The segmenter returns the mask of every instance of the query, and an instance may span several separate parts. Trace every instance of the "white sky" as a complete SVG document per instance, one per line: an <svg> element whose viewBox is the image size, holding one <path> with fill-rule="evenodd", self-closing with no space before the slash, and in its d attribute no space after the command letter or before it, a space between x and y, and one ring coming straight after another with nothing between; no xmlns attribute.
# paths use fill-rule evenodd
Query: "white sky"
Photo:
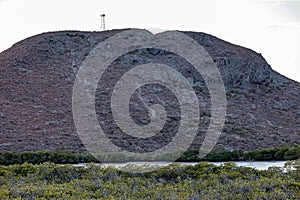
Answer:
<svg viewBox="0 0 300 200"><path fill-rule="evenodd" d="M156 28L172 30L184 30L204 32L214 35L229 42L250 48L257 52L261 53L271 66L275 70L284 75L300 82L300 0L289 1L283 0L189 0L182 1L174 0L151 0L149 1L137 0L36 0L0 0L0 52L8 48L15 43L30 36L44 32L66 30L98 31L100 28L100 14L106 13L106 29L129 28Z"/></svg>

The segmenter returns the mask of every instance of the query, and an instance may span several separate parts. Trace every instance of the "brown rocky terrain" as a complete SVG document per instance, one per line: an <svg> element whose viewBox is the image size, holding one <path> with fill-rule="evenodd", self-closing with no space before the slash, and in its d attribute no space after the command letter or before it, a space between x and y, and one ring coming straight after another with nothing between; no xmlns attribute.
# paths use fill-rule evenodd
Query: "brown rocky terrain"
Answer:
<svg viewBox="0 0 300 200"><path fill-rule="evenodd" d="M47 149L52 150L68 150L85 151L84 147L76 132L72 114L72 90L77 71L83 60L98 43L123 30L114 30L102 32L90 32L68 31L45 33L23 40L0 54L0 151L26 151ZM249 49L232 44L205 33L182 32L195 40L205 48L219 68L226 88L227 100L227 113L225 126L217 145L219 149L236 149L249 150L286 145L300 144L300 84L281 75L273 70L261 55ZM172 65L186 77L190 78L199 100L201 116L198 134L192 146L198 147L202 140L210 118L210 99L205 83L201 77L197 77L185 60L169 52L157 49L141 49L122 56L109 67L113 70L100 82L111 89L111 83L121 75L122 70L128 70L133 66L153 62ZM149 120L147 109L142 105L157 102L175 102L174 106L162 103L170 109L176 107L176 101L168 90L164 88L157 90L152 86L143 88L135 93L132 98L134 105L131 109L131 113L137 113L134 119L137 124L147 124ZM117 133L112 126L107 125L104 129L108 131L114 143L132 149L140 148L142 152L165 145L173 133L167 134L165 142L162 138L151 141L140 142ZM103 113L107 112L105 91L98 90L96 97L96 109L99 121L106 121ZM167 128L166 132L176 128L177 119L173 119ZM154 99L152 95L155 91L159 91Z"/></svg>

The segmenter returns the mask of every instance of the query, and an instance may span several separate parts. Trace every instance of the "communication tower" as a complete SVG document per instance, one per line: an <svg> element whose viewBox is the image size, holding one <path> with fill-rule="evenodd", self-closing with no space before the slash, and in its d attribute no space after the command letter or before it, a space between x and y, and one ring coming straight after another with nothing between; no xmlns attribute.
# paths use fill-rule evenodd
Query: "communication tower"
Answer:
<svg viewBox="0 0 300 200"><path fill-rule="evenodd" d="M105 14L101 14L100 17L101 15L101 26L100 30L103 31L105 31Z"/></svg>

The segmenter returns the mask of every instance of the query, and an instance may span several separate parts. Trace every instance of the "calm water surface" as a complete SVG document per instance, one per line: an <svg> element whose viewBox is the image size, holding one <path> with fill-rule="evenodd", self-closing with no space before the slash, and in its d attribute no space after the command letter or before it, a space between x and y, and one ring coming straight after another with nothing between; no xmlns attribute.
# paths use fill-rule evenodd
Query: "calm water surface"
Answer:
<svg viewBox="0 0 300 200"><path fill-rule="evenodd" d="M287 162L285 161L240 161L236 162L232 162L234 163L238 166L244 166L254 168L260 170L265 170L269 168L270 167L284 167L284 164ZM120 167L124 167L129 165L138 166L166 166L174 163L172 162L129 162L127 163L105 163L97 164L95 165L100 165L104 167L112 166L115 167L119 168ZM178 162L178 164L183 165L195 165L199 163L197 162ZM209 162L216 165L218 165L216 166L222 165L226 162ZM87 166L86 164L82 163L73 165L74 166Z"/></svg>

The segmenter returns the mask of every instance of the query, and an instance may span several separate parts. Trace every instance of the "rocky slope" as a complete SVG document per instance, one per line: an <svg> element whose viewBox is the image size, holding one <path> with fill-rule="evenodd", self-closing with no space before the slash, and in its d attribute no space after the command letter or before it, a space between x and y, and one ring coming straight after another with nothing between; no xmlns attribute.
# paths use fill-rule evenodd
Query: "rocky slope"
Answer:
<svg viewBox="0 0 300 200"><path fill-rule="evenodd" d="M90 32L66 31L41 34L24 40L0 54L0 151L21 151L46 149L53 150L68 150L85 151L84 147L76 132L72 114L72 90L76 74L83 60L96 45L122 30L114 30L102 32ZM232 44L205 33L183 32L201 44L217 64L226 87L227 101L227 111L226 122L220 139L216 148L225 149L239 149L248 150L300 143L300 84L283 76L272 70L270 66L261 55L249 49ZM201 116L199 132L192 146L197 148L203 139L210 117L210 99L204 82L198 77L194 77L184 60L169 52L152 49L142 49L124 55L114 62L110 78L118 77L120 73L119 69L129 69L129 67L151 62L163 63L175 66L186 76L190 76L200 103ZM131 111L137 114L134 120L140 125L149 122L147 110L142 104L151 100L151 88L144 88L133 95L132 99L135 104ZM158 138L153 144L142 144L130 138L126 138L133 143L129 148L134 149L138 147L142 149L156 148L168 142ZM96 96L98 120L101 121L101 116L105 111L101 91ZM126 145L111 127L105 127L111 134L111 139L122 146ZM153 101L168 101L174 97L166 91L157 95ZM111 79L103 79L104 84L109 87ZM171 124L168 129L172 129Z"/></svg>

